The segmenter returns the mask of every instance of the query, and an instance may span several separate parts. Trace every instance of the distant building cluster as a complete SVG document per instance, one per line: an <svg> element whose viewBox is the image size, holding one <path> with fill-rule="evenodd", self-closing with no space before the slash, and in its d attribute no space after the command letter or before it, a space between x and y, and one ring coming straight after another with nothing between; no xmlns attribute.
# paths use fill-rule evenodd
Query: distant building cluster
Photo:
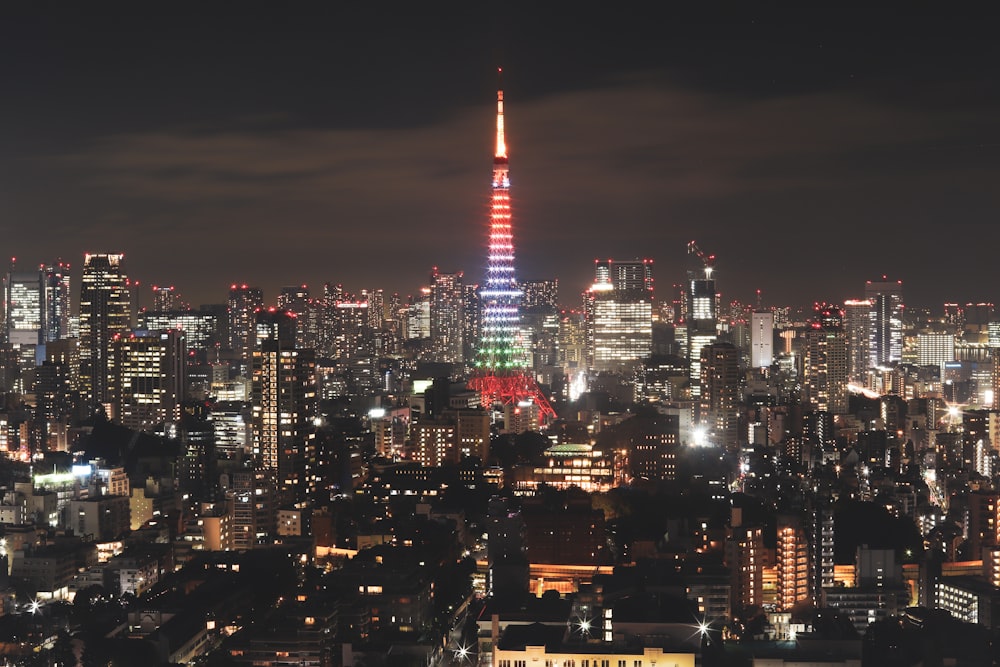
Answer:
<svg viewBox="0 0 1000 667"><path fill-rule="evenodd" d="M556 278L523 281L516 278L501 91L498 103L487 269L482 282L459 270L431 269L427 284L405 297L373 288L354 293L337 283L288 286L271 296L251 283L231 285L223 303L192 306L171 286L141 287L120 252L86 253L78 276L62 261L4 274L0 337L0 596L5 614L39 622L27 631L48 651L44 622L55 601L73 601L78 625L165 663L185 663L217 651L236 664L342 666L397 662L511 667L643 667L725 663L728 652L753 645L754 664L856 664L904 645L920 652L919 636L965 636L936 657L976 665L1000 620L1000 323L992 303L945 304L939 313L904 307L903 283L883 277L805 309L723 299L724 267L691 241L689 270L662 270L670 289L655 288L653 259L597 259L591 287L567 300ZM85 651L113 650L92 639Z"/></svg>

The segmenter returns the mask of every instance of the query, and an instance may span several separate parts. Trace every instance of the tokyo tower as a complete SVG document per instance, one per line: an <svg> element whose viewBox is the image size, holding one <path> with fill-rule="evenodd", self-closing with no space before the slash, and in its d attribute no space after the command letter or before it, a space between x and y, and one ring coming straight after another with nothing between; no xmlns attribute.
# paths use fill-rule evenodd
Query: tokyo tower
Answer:
<svg viewBox="0 0 1000 667"><path fill-rule="evenodd" d="M511 217L509 168L504 132L503 88L497 94L496 150L493 162L493 169L487 271L484 288L480 292L482 307L481 337L473 374L468 386L480 394L482 405L487 408L497 404L514 404L535 403L543 419L555 417L555 412L527 368L527 355L518 340L519 306L522 293L517 284L514 265L514 250Z"/></svg>

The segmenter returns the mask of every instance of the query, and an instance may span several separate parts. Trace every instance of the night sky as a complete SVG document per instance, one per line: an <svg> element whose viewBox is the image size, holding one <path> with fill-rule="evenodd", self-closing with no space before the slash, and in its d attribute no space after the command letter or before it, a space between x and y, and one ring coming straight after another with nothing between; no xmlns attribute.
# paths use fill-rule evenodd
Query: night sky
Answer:
<svg viewBox="0 0 1000 667"><path fill-rule="evenodd" d="M192 304L224 302L230 282L259 284L272 303L280 286L307 282L318 294L324 281L412 294L435 266L480 280L484 266L497 66L503 66L519 278L559 278L563 304L572 305L592 277L593 259L651 257L661 298L695 265L685 251L689 239L717 257L718 286L724 297L751 301L758 287L769 305L862 297L864 281L884 274L903 281L907 304L939 307L943 301L1000 301L997 218L1000 211L1000 47L987 16L908 7L874 9L833 4L718 4L693 9L679 3L451 3L389 3L343 9L339 3L233 3L29 3L0 11L0 256L17 256L21 268L62 257L79 269L84 251L123 251L129 275L145 283L173 284Z"/></svg>

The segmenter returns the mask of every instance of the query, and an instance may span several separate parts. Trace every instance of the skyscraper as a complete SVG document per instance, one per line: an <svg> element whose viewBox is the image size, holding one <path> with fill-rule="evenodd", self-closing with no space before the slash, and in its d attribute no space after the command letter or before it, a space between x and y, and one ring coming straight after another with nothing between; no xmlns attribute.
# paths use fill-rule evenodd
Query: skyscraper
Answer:
<svg viewBox="0 0 1000 667"><path fill-rule="evenodd" d="M123 254L87 253L84 257L80 298L80 361L79 386L84 406L90 410L96 410L100 406L113 400L112 387L115 370L111 344L115 336L127 334L130 320L130 297L127 277L122 269Z"/></svg>
<svg viewBox="0 0 1000 667"><path fill-rule="evenodd" d="M755 369L769 368L773 363L774 314L770 312L754 312L751 316L751 367Z"/></svg>
<svg viewBox="0 0 1000 667"><path fill-rule="evenodd" d="M36 345L40 343L43 335L43 319L44 315L43 302L44 291L41 270L21 271L11 270L8 276L6 300L7 326L7 341L16 345Z"/></svg>
<svg viewBox="0 0 1000 667"><path fill-rule="evenodd" d="M888 366L901 360L903 343L902 330L902 317L903 309L901 281L890 282L883 276L882 281L867 281L865 291L865 297L870 303L869 317L870 321L869 342L870 367Z"/></svg>
<svg viewBox="0 0 1000 667"><path fill-rule="evenodd" d="M703 347L700 352L701 396L700 416L703 424L707 427L711 441L731 452L737 451L739 444L739 431L738 426L741 395L740 350L730 343L717 342Z"/></svg>
<svg viewBox="0 0 1000 667"><path fill-rule="evenodd" d="M483 405L488 408L498 403L506 405L514 403L533 402L545 416L555 417L555 412L540 390L535 379L525 371L526 359L521 358L523 347L517 340L521 292L517 285L514 263L514 249L511 220L509 167L504 131L503 91L498 89L496 125L496 148L493 163L493 169L487 275L484 286L480 293L482 304L481 336L474 373L468 386L480 394Z"/></svg>
<svg viewBox="0 0 1000 667"><path fill-rule="evenodd" d="M257 344L252 354L252 446L258 470L276 476L281 501L286 502L305 500L315 490L316 456L314 419L317 413L316 369L314 350L295 348L294 317L284 312L260 312L256 318Z"/></svg>
<svg viewBox="0 0 1000 667"><path fill-rule="evenodd" d="M701 396L701 350L705 346L716 342L718 321L716 286L713 276L713 268L706 264L702 278L693 272L689 274L687 297L688 304L687 337L687 354L690 366L691 395L694 400Z"/></svg>
<svg viewBox="0 0 1000 667"><path fill-rule="evenodd" d="M60 261L51 265L42 266L44 291L43 296L43 342L49 342L70 337L71 296L70 265Z"/></svg>
<svg viewBox="0 0 1000 667"><path fill-rule="evenodd" d="M169 330L152 332L144 331L114 337L113 344L115 355L114 393L116 406L115 417L125 426L134 430L150 430L165 421L177 421L180 417L180 406L185 397L186 385L185 340L183 331Z"/></svg>
<svg viewBox="0 0 1000 667"><path fill-rule="evenodd" d="M442 273L435 267L430 277L431 281L430 326L432 352L432 360L445 363L461 363L463 359L464 306L465 296L461 272L453 273Z"/></svg>
<svg viewBox="0 0 1000 667"><path fill-rule="evenodd" d="M263 309L263 294L261 288L251 287L246 284L232 284L230 290L228 304L230 347L242 361L241 374L246 376L248 369L248 360L253 349L254 341L253 337L256 313Z"/></svg>
<svg viewBox="0 0 1000 667"><path fill-rule="evenodd" d="M848 376L851 381L864 386L867 372L870 367L870 354L871 302L866 299L849 299L844 302L844 324L848 342Z"/></svg>
<svg viewBox="0 0 1000 667"><path fill-rule="evenodd" d="M837 306L823 304L817 307L815 317L804 334L803 365L803 398L819 410L837 414L845 414L848 410L848 344L847 335L843 327L843 311Z"/></svg>
<svg viewBox="0 0 1000 667"><path fill-rule="evenodd" d="M596 261L595 281L587 298L587 325L590 330L587 337L592 346L589 354L593 370L625 372L642 359L649 357L652 351L652 312L653 292L652 261L647 259L622 262L612 260Z"/></svg>

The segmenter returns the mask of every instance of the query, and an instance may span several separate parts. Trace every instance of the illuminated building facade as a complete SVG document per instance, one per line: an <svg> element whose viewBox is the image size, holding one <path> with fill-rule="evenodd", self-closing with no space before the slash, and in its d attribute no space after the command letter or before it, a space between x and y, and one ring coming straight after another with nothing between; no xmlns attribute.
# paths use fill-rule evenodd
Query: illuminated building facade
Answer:
<svg viewBox="0 0 1000 667"><path fill-rule="evenodd" d="M115 416L124 426L134 430L149 431L165 421L176 421L179 417L180 405L185 396L186 384L185 343L183 331L172 330L157 332L139 332L116 337L113 343L116 373L114 378Z"/></svg>
<svg viewBox="0 0 1000 667"><path fill-rule="evenodd" d="M513 475L513 484L515 495L534 494L542 484L555 489L565 489L576 487L588 493L605 493L611 490L618 481L614 465L615 461L613 452L603 452L588 444L561 444L550 447L544 452L542 465L534 466L523 466L515 469Z"/></svg>
<svg viewBox="0 0 1000 667"><path fill-rule="evenodd" d="M233 284L230 288L228 300L228 316L229 346L241 360L240 375L247 375L248 369L248 360L254 347L254 328L256 320L256 313L263 309L263 293L261 289L243 284Z"/></svg>
<svg viewBox="0 0 1000 667"><path fill-rule="evenodd" d="M725 563L730 573L731 608L735 611L762 605L763 596L763 572L765 565L765 551L762 527L737 525L732 527L730 536L726 543L725 552Z"/></svg>
<svg viewBox="0 0 1000 667"><path fill-rule="evenodd" d="M314 420L317 412L316 369L314 350L296 349L294 343L294 329L289 336L288 324L296 319L287 313L270 312L258 314L258 333L268 331L267 337L260 338L252 356L252 415L251 420L252 450L259 469L276 476L281 502L302 501L311 496L315 489L316 453Z"/></svg>
<svg viewBox="0 0 1000 667"><path fill-rule="evenodd" d="M679 442L679 417L675 415L662 415L650 423L630 440L629 463L633 477L646 480L661 480L672 481L676 479L677 463L677 450Z"/></svg>
<svg viewBox="0 0 1000 667"><path fill-rule="evenodd" d="M844 302L844 326L848 341L848 376L851 381L860 385L864 385L870 362L870 355L869 351L871 323L870 313L871 309L871 302L866 299L849 299Z"/></svg>
<svg viewBox="0 0 1000 667"><path fill-rule="evenodd" d="M559 309L558 292L558 279L540 280L523 281L520 286L523 292L521 306L525 311L540 310L555 312Z"/></svg>
<svg viewBox="0 0 1000 667"><path fill-rule="evenodd" d="M865 288L865 297L870 302L869 317L870 324L869 337L869 361L870 367L888 366L902 359L903 340L902 327L903 304L902 299L902 281L886 281L884 277L882 281L868 281Z"/></svg>
<svg viewBox="0 0 1000 667"><path fill-rule="evenodd" d="M651 260L638 260L625 262L608 261L597 261L595 279L586 302L588 306L587 324L590 331L588 338L592 346L590 354L591 368L595 371L626 372L637 363L650 356L652 349L652 317L653 285Z"/></svg>
<svg viewBox="0 0 1000 667"><path fill-rule="evenodd" d="M521 293L516 280L514 262L514 249L511 220L509 167L504 131L503 91L499 89L497 100L496 150L494 154L486 283L480 291L482 305L480 346L477 352L475 371L468 386L479 393L483 406L489 408L496 404L510 405L525 402L535 403L545 417L555 417L555 412L539 388L535 379L526 372L526 361L523 357L523 346L517 339Z"/></svg>
<svg viewBox="0 0 1000 667"><path fill-rule="evenodd" d="M810 546L807 534L797 517L788 515L779 515L777 521L776 571L777 575L777 605L779 610L788 611L798 602L811 599L812 591L811 563L809 558Z"/></svg>
<svg viewBox="0 0 1000 667"><path fill-rule="evenodd" d="M43 302L43 272L36 271L12 271L8 274L6 299L7 329L7 341L16 345L36 345L40 343L43 335L43 317L44 313Z"/></svg>
<svg viewBox="0 0 1000 667"><path fill-rule="evenodd" d="M41 270L43 275L43 342L50 342L70 337L74 334L70 331L71 311L71 291L70 264L62 262L43 266Z"/></svg>
<svg viewBox="0 0 1000 667"><path fill-rule="evenodd" d="M127 276L123 271L123 254L89 254L85 255L81 281L80 306L80 358L79 387L85 407L91 411L113 400L112 389L115 373L112 345L115 335L128 335L130 320L130 294Z"/></svg>
<svg viewBox="0 0 1000 667"><path fill-rule="evenodd" d="M152 285L153 301L153 310L158 311L170 311L176 309L175 286L160 286Z"/></svg>
<svg viewBox="0 0 1000 667"><path fill-rule="evenodd" d="M464 308L465 294L462 272L452 273L442 273L435 268L431 275L430 321L431 355L433 361L445 363L461 363L464 359Z"/></svg>
<svg viewBox="0 0 1000 667"><path fill-rule="evenodd" d="M707 429L711 443L723 447L728 451L733 452L739 448L739 431L738 426L740 405L742 396L740 365L740 350L730 343L714 343L701 348L700 369L701 373L700 412L701 421Z"/></svg>
<svg viewBox="0 0 1000 667"><path fill-rule="evenodd" d="M755 369L769 368L773 363L774 314L769 312L754 312L751 316L751 367Z"/></svg>
<svg viewBox="0 0 1000 667"><path fill-rule="evenodd" d="M713 344L717 339L718 315L716 285L711 267L706 267L702 278L693 273L689 276L687 286L687 355L689 362L689 377L691 385L691 398L698 399L701 394L701 351L703 347Z"/></svg>
<svg viewBox="0 0 1000 667"><path fill-rule="evenodd" d="M917 334L918 365L925 366L937 366L939 370L939 379L944 379L944 369L946 364L955 360L955 335L951 333L922 332Z"/></svg>
<svg viewBox="0 0 1000 667"><path fill-rule="evenodd" d="M220 333L220 326L219 315L211 311L192 311L146 311L138 315L138 328L150 331L175 330L183 331L187 347L191 350L204 351L215 345L219 341Z"/></svg>
<svg viewBox="0 0 1000 667"><path fill-rule="evenodd" d="M843 328L843 312L839 307L825 304L817 307L816 315L803 335L803 399L818 410L838 414L846 414L848 410L848 337Z"/></svg>

